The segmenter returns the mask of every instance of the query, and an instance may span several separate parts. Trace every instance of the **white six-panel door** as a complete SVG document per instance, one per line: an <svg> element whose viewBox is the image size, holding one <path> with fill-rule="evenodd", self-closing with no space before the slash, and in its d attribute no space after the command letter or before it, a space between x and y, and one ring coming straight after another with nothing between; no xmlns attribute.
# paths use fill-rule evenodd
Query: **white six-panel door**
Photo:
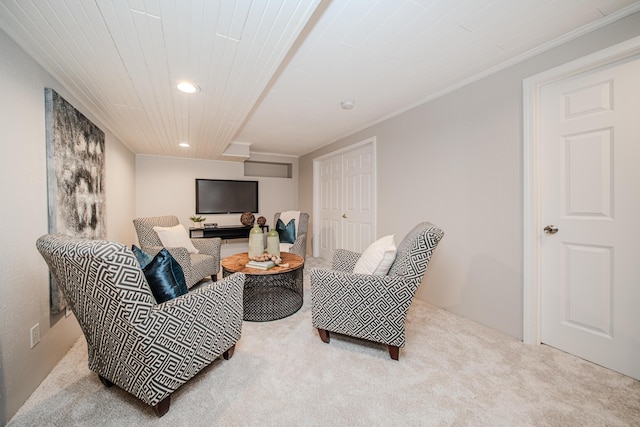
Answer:
<svg viewBox="0 0 640 427"><path fill-rule="evenodd" d="M319 232L315 234L318 235L320 255L323 259L331 260L333 252L336 248L341 239L343 193L342 184L342 160L341 156L333 156L325 159L319 163L319 183L318 220L313 222L319 223Z"/></svg>
<svg viewBox="0 0 640 427"><path fill-rule="evenodd" d="M342 157L343 171L343 198L344 202L343 209L343 241L342 248L362 253L374 240L375 236L374 228L374 202L375 198L373 176L373 151L369 144L345 153Z"/></svg>
<svg viewBox="0 0 640 427"><path fill-rule="evenodd" d="M540 92L539 138L540 144L540 278L541 342L636 378L640 379L640 60L636 56L545 85Z"/></svg>
<svg viewBox="0 0 640 427"><path fill-rule="evenodd" d="M318 250L320 256L326 259L332 259L333 251L338 248L361 252L375 239L375 184L374 139L357 144L348 150L330 155L316 161L317 172L314 177L318 182L315 186L317 193L314 203L318 218L314 230L319 237L317 246L314 246L314 254Z"/></svg>

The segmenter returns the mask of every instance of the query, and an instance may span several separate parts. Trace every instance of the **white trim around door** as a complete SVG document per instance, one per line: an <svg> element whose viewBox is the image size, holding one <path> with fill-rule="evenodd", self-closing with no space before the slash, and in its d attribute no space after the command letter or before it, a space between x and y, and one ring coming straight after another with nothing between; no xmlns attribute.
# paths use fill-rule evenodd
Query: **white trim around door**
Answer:
<svg viewBox="0 0 640 427"><path fill-rule="evenodd" d="M539 133L540 119L540 94L545 86L557 81L640 54L640 36L627 41L523 80L523 199L523 342L530 344L541 344L541 312L540 297L541 286L539 274L540 268L541 221L540 178L540 137Z"/></svg>

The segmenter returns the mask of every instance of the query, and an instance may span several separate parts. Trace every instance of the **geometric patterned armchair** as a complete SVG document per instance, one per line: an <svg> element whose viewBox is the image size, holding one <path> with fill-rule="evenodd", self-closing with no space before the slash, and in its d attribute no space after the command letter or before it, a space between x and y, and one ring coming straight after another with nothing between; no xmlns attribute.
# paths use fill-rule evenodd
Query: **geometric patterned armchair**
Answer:
<svg viewBox="0 0 640 427"><path fill-rule="evenodd" d="M133 252L123 244L101 240L88 240L56 234L47 234L38 239L36 245L61 289L82 330L87 343L89 369L97 374L105 386L117 385L153 407L160 417L169 410L171 393L218 357L230 358L241 333L243 314L243 299L244 275L240 273L160 304L156 303L150 288Z"/></svg>
<svg viewBox="0 0 640 427"><path fill-rule="evenodd" d="M216 281L216 276L220 269L220 258L221 238L201 238L199 239L190 239L192 243L199 252L197 254L189 253L186 248L178 247L166 248L181 266L183 270L188 289L204 278L210 276L213 281ZM171 215L167 216L149 217L137 218L133 220L141 249L152 256L155 256L163 247L161 240L157 234L153 229L154 226L165 227L172 227L179 224L178 217Z"/></svg>
<svg viewBox="0 0 640 427"><path fill-rule="evenodd" d="M307 231L309 218L309 214L300 212L299 216L299 220L295 227L296 229L295 234L295 238L294 243L285 251L287 252L296 254L300 256L305 259L306 255L307 235ZM274 215L273 229L275 230L278 219L280 219L281 213L279 212ZM281 244L281 252L283 250Z"/></svg>
<svg viewBox="0 0 640 427"><path fill-rule="evenodd" d="M398 246L395 260L386 276L354 274L353 269L361 254L343 249L334 251L332 271L313 267L310 271L312 310L312 326L317 328L322 341L330 343L330 331L387 345L391 359L398 360L400 347L405 346L405 323L409 307L421 282L433 252L445 233L431 223L423 222L414 227Z"/></svg>

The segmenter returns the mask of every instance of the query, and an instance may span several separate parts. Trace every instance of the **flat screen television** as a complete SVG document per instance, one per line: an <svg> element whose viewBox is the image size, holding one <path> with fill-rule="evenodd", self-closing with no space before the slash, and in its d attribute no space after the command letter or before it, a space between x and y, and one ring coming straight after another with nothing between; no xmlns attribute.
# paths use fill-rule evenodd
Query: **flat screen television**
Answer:
<svg viewBox="0 0 640 427"><path fill-rule="evenodd" d="M248 212L258 213L258 181L227 180L215 179L196 179L196 214L224 214Z"/></svg>

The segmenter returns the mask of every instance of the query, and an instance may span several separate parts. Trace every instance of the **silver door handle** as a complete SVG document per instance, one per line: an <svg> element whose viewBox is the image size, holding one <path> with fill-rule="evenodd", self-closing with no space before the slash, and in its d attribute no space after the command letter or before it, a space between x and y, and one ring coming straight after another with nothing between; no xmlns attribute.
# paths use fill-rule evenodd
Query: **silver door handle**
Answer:
<svg viewBox="0 0 640 427"><path fill-rule="evenodd" d="M558 228L556 226L552 225L548 225L542 230L547 234L555 234L558 232Z"/></svg>

